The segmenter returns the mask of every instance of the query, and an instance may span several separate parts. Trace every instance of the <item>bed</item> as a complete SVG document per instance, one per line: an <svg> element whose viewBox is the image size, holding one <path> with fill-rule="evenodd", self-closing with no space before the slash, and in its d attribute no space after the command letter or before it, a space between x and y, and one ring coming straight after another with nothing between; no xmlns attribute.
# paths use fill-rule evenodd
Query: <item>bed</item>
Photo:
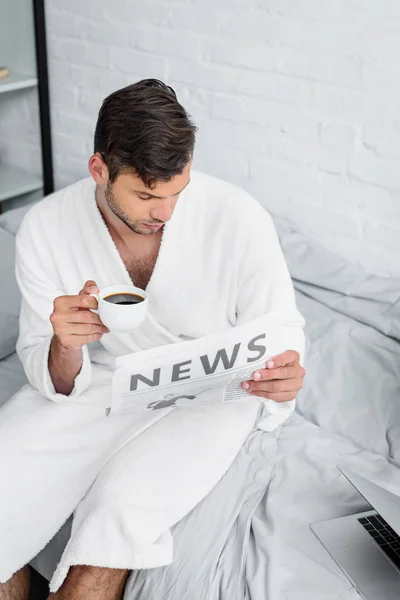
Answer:
<svg viewBox="0 0 400 600"><path fill-rule="evenodd" d="M175 558L169 567L131 573L125 591L125 600L244 600L356 600L360 597L309 529L310 523L367 509L368 505L340 473L336 465L346 466L400 495L400 280L370 275L357 265L331 253L304 234L292 223L277 220L276 225L296 290L298 305L307 320L307 377L294 414L276 436L254 431L232 467L210 495L174 528ZM16 354L12 353L0 360L0 403L6 401L26 380ZM68 538L70 521L31 563L41 574L49 579ZM24 211L7 213L0 218L0 226L13 236ZM3 251L0 261L6 261Z"/></svg>

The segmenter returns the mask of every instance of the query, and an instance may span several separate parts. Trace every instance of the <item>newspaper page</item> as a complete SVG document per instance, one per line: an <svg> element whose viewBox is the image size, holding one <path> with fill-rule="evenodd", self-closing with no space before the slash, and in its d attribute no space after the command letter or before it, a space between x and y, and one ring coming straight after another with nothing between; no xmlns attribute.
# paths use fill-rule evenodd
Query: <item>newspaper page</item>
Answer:
<svg viewBox="0 0 400 600"><path fill-rule="evenodd" d="M117 358L113 381L112 405L108 412L131 413L141 411L152 411L190 405L194 403L210 404L245 401L249 395L241 386L242 382L251 378L254 371L265 367L268 359L284 350L283 327L277 320L276 316L267 315L236 327L225 332L175 344L166 345Z"/></svg>

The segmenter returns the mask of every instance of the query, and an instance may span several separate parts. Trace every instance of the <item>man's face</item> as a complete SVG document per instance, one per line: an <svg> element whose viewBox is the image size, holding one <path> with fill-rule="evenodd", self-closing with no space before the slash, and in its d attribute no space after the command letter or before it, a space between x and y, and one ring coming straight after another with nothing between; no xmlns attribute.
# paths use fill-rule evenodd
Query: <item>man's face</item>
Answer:
<svg viewBox="0 0 400 600"><path fill-rule="evenodd" d="M107 182L105 189L105 198L110 209L117 216L135 233L143 235L150 235L159 231L162 227L171 217L180 194L190 181L190 173L191 163L187 164L182 174L176 176L167 183L159 182L150 190L139 177L131 174L120 174L113 183Z"/></svg>

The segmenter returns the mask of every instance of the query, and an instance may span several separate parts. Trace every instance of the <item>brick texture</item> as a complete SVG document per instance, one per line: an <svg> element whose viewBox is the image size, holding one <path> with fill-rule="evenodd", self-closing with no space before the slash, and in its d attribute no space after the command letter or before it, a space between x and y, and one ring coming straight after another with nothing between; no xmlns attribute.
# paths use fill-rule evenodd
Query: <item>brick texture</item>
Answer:
<svg viewBox="0 0 400 600"><path fill-rule="evenodd" d="M158 77L170 83L199 126L195 166L246 188L274 215L291 217L327 246L364 264L369 269L387 275L400 272L400 139L400 6L398 0L172 0L116 0L112 4L106 0L46 0L56 181L59 188L87 174L86 165L91 148L94 124L102 99L115 89L145 77Z"/></svg>

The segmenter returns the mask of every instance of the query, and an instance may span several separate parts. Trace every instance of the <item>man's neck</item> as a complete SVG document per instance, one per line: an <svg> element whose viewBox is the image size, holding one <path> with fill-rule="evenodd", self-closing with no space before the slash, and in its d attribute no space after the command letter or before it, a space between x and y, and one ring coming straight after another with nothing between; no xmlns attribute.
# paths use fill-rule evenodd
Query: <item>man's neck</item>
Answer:
<svg viewBox="0 0 400 600"><path fill-rule="evenodd" d="M114 239L116 238L120 241L127 243L129 237L131 237L131 234L136 235L112 212L108 205L105 197L104 190L101 186L97 185L96 188L96 201L104 221L111 234Z"/></svg>

